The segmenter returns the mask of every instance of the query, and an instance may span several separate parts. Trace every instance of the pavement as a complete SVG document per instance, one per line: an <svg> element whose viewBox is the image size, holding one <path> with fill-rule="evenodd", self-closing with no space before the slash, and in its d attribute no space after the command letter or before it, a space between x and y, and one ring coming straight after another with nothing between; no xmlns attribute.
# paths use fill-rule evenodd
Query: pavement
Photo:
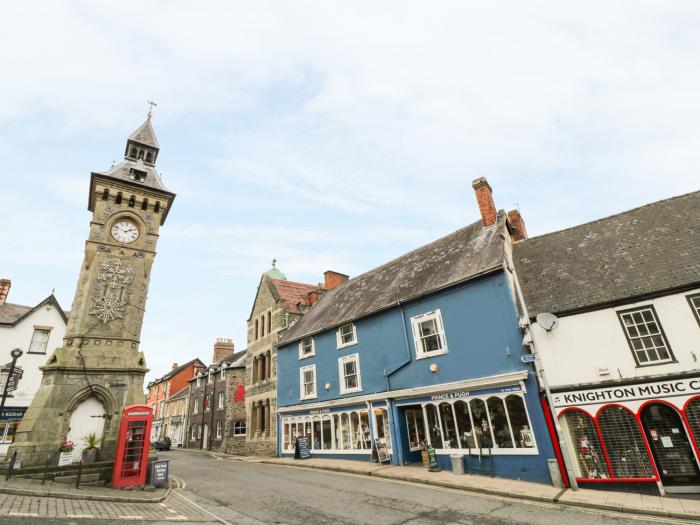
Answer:
<svg viewBox="0 0 700 525"><path fill-rule="evenodd" d="M555 524L568 523L637 523L641 520L661 523L700 522L700 499L663 497L584 489L577 491L563 490L540 484L474 475L454 475L451 471L431 472L421 467L380 465L359 461L315 458L304 460L281 458L238 457L220 454L178 450L163 454L171 459L173 487L152 492L116 490L85 486L80 489L60 484L41 485L40 481L13 479L8 483L0 479L0 524L55 523L54 518L96 520L104 524L126 520L136 523L242 523L254 525L272 523L324 524L329 523L411 523L480 523L489 525L519 523Z"/></svg>

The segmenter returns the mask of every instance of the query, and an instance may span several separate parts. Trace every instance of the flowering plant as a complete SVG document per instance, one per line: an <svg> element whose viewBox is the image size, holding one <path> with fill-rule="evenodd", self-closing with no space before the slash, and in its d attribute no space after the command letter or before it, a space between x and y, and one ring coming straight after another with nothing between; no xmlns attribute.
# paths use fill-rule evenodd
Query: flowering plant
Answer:
<svg viewBox="0 0 700 525"><path fill-rule="evenodd" d="M69 440L66 440L60 445L59 450L61 452L71 452L75 447L76 446L74 442Z"/></svg>

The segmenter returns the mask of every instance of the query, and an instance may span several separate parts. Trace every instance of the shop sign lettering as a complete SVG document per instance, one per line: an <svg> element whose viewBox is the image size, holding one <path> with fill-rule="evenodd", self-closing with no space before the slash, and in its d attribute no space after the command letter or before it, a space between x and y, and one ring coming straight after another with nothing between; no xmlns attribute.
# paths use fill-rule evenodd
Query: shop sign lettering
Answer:
<svg viewBox="0 0 700 525"><path fill-rule="evenodd" d="M438 401L455 399L466 398L470 397L472 395L483 395L487 392L476 392L463 391L459 392L452 392L441 394L434 395L430 396L430 401ZM521 391L519 386L511 386L509 387L505 387L498 390L500 393Z"/></svg>
<svg viewBox="0 0 700 525"><path fill-rule="evenodd" d="M695 394L700 392L700 378L690 378L686 379L615 387L558 393L554 395L554 406L561 407L590 404L599 404L613 402L656 398L661 397L670 397Z"/></svg>
<svg viewBox="0 0 700 525"><path fill-rule="evenodd" d="M310 410L309 413L311 415L318 414L329 413L330 411L329 407L324 409L322 409Z"/></svg>

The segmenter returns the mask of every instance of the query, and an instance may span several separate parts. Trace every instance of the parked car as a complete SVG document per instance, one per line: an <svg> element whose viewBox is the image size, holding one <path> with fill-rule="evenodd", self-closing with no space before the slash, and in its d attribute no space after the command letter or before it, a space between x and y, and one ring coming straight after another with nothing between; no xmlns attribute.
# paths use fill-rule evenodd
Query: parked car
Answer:
<svg viewBox="0 0 700 525"><path fill-rule="evenodd" d="M167 437L161 437L151 442L153 448L157 450L170 450L171 446L171 438Z"/></svg>

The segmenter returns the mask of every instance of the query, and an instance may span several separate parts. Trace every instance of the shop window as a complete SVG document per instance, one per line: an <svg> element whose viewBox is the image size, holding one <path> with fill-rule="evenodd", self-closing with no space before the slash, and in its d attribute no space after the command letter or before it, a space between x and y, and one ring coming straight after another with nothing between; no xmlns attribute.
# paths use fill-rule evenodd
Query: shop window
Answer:
<svg viewBox="0 0 700 525"><path fill-rule="evenodd" d="M340 393L343 394L357 392L362 390L361 384L359 360L359 354L354 354L352 355L343 357L339 359L340 387Z"/></svg>
<svg viewBox="0 0 700 525"><path fill-rule="evenodd" d="M469 403L473 418L474 426L474 430L478 448L493 448L493 440L488 415L486 408L486 403L480 399L472 399Z"/></svg>
<svg viewBox="0 0 700 525"><path fill-rule="evenodd" d="M307 337L302 339L299 343L299 358L301 359L309 357L315 355L315 348L314 341L313 337Z"/></svg>
<svg viewBox="0 0 700 525"><path fill-rule="evenodd" d="M341 449L341 436L340 415L335 413L332 417L333 423L333 432L334 432L333 436L334 444L333 449Z"/></svg>
<svg viewBox="0 0 700 525"><path fill-rule="evenodd" d="M411 321L416 352L416 358L419 359L443 354L447 352L447 347L445 339L444 330L440 309L413 317L412 316Z"/></svg>
<svg viewBox="0 0 700 525"><path fill-rule="evenodd" d="M301 399L309 399L316 398L316 368L314 364L300 369L301 389Z"/></svg>
<svg viewBox="0 0 700 525"><path fill-rule="evenodd" d="M352 447L350 419L350 415L347 413L343 413L345 414L341 414L341 427L342 445L342 449L346 450L350 450Z"/></svg>
<svg viewBox="0 0 700 525"><path fill-rule="evenodd" d="M439 449L444 448L443 445L442 437L437 409L438 408L430 404L425 406L425 410L427 415L428 431L430 443L434 448Z"/></svg>
<svg viewBox="0 0 700 525"><path fill-rule="evenodd" d="M45 354L48 343L51 330L43 329L34 329L28 352L34 354Z"/></svg>
<svg viewBox="0 0 700 525"><path fill-rule="evenodd" d="M439 407L440 417L442 424L442 435L445 443L443 444L448 448L459 448L459 443L457 437L457 433L453 411L451 403L442 402Z"/></svg>
<svg viewBox="0 0 700 525"><path fill-rule="evenodd" d="M386 444L387 449L391 449L391 444L388 413L386 409L382 408L378 408L374 410L375 417L376 439Z"/></svg>
<svg viewBox="0 0 700 525"><path fill-rule="evenodd" d="M360 411L360 425L358 429L358 435L357 440L360 445L356 448L365 449L369 449L371 441L370 440L370 435L369 416L367 410L362 410L364 411Z"/></svg>
<svg viewBox="0 0 700 525"><path fill-rule="evenodd" d="M476 443L469 412L469 405L465 402L460 400L460 401L455 402L454 407L456 417L457 429L458 430L462 448L478 448Z"/></svg>
<svg viewBox="0 0 700 525"><path fill-rule="evenodd" d="M321 450L321 422L319 418L315 418L312 423L312 449L317 450Z"/></svg>
<svg viewBox="0 0 700 525"><path fill-rule="evenodd" d="M687 299L694 315L697 322L700 326L700 294L688 295Z"/></svg>
<svg viewBox="0 0 700 525"><path fill-rule="evenodd" d="M590 415L580 410L569 410L559 417L563 437L567 440L569 447L573 452L576 462L574 469L576 478L591 479L606 479L611 477L600 440L593 420Z"/></svg>
<svg viewBox="0 0 700 525"><path fill-rule="evenodd" d="M612 475L616 478L654 478L655 476L640 428L634 416L627 410L619 406L609 406L600 411L597 418L602 438L606 448L611 465Z"/></svg>
<svg viewBox="0 0 700 525"><path fill-rule="evenodd" d="M487 401L488 410L490 417L492 431L495 441L496 447L501 448L513 448L513 441L505 410L503 399L496 397L490 397Z"/></svg>
<svg viewBox="0 0 700 525"><path fill-rule="evenodd" d="M15 434L19 421L11 421L9 422L3 422L0 426L0 444L9 444L13 443L14 438Z"/></svg>
<svg viewBox="0 0 700 525"><path fill-rule="evenodd" d="M321 424L322 449L330 449L334 448L332 441L332 434L331 421L329 416L323 416Z"/></svg>
<svg viewBox="0 0 700 525"><path fill-rule="evenodd" d="M346 347L351 346L357 343L356 330L354 323L348 323L339 327L336 332L337 346L338 349Z"/></svg>
<svg viewBox="0 0 700 525"><path fill-rule="evenodd" d="M518 448L531 448L535 446L534 439L522 396L516 395L508 395L505 400L507 409L508 417L517 449Z"/></svg>
<svg viewBox="0 0 700 525"><path fill-rule="evenodd" d="M690 427L691 433L697 446L700 446L700 398L695 398L687 404L685 411L686 416Z"/></svg>
<svg viewBox="0 0 700 525"><path fill-rule="evenodd" d="M426 442L426 437L422 409L406 409L405 413L410 447L411 450L419 450L422 444Z"/></svg>
<svg viewBox="0 0 700 525"><path fill-rule="evenodd" d="M652 305L642 308L618 312L618 316L622 325L629 345L636 361L640 365L645 365L669 362L674 360L670 348Z"/></svg>

